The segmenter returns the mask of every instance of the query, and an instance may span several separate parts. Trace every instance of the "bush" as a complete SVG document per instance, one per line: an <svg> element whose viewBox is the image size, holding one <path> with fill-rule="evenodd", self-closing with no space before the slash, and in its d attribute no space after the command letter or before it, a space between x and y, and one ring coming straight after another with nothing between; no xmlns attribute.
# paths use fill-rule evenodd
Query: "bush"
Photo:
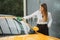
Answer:
<svg viewBox="0 0 60 40"><path fill-rule="evenodd" d="M0 14L8 14L10 15L21 16L22 18L23 14L23 0L0 0Z"/></svg>

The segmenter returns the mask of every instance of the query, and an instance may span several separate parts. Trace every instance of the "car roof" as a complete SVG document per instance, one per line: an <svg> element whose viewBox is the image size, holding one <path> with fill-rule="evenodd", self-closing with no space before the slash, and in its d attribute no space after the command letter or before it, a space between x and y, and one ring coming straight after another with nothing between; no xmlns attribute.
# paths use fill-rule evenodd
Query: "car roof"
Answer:
<svg viewBox="0 0 60 40"><path fill-rule="evenodd" d="M14 15L10 15L0 14L0 16L12 16Z"/></svg>
<svg viewBox="0 0 60 40"><path fill-rule="evenodd" d="M4 15L0 14L0 18L16 18L16 16L10 15Z"/></svg>

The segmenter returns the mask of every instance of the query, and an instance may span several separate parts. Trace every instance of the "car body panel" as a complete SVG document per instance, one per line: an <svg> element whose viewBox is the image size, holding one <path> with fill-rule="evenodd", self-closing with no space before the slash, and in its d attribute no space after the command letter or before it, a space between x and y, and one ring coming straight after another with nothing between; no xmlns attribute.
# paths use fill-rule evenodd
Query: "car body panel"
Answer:
<svg viewBox="0 0 60 40"><path fill-rule="evenodd" d="M53 37L47 36L40 33L36 34L32 34L26 35L19 35L13 36L1 37L0 40L60 40L60 39Z"/></svg>

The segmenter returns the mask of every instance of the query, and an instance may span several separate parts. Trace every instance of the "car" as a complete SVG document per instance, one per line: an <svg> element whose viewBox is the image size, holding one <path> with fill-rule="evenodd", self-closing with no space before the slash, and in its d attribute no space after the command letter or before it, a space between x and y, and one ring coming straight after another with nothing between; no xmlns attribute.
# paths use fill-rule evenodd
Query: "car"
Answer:
<svg viewBox="0 0 60 40"><path fill-rule="evenodd" d="M28 24L29 23L24 22L22 18L21 17L9 16L0 16L0 40L60 40L59 38L48 36L41 33L37 32L38 28L37 27L33 27Z"/></svg>

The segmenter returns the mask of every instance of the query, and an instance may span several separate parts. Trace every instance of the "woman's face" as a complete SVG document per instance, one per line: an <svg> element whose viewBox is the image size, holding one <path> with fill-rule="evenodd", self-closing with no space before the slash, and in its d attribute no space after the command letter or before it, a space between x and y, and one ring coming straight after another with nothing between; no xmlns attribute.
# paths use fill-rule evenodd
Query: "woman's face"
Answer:
<svg viewBox="0 0 60 40"><path fill-rule="evenodd" d="M44 9L41 5L40 7L40 11L43 12L44 10Z"/></svg>

